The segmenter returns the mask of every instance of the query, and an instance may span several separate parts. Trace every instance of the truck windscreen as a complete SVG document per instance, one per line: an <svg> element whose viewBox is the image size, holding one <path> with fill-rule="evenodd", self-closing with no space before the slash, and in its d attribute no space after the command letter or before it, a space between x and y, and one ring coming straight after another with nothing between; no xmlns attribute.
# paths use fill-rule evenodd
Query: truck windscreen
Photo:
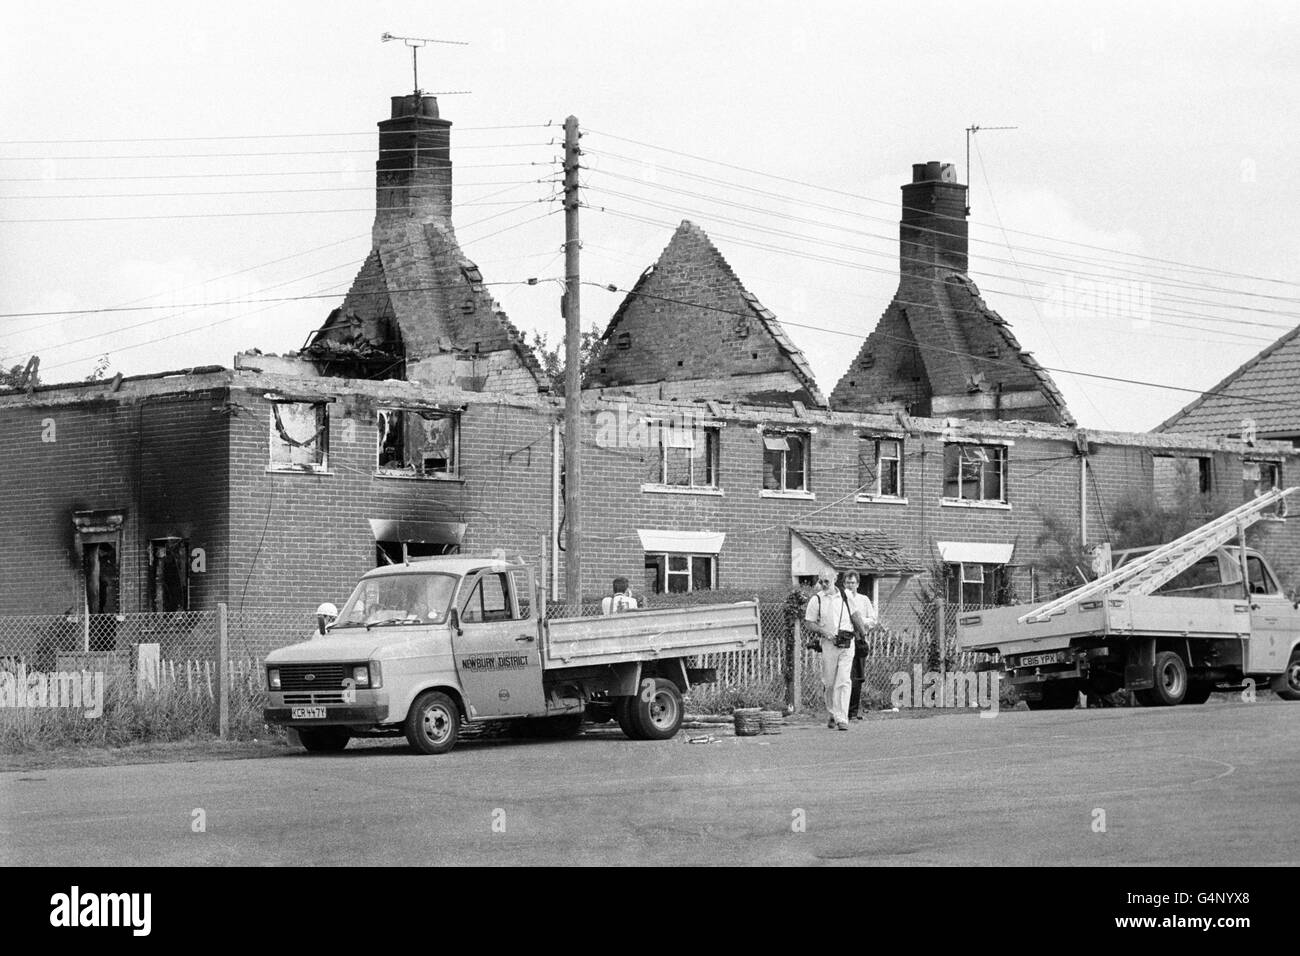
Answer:
<svg viewBox="0 0 1300 956"><path fill-rule="evenodd" d="M442 623L446 618L450 601L458 580L454 574L431 573L397 573L366 578L359 583L341 612L333 628L390 624L417 624Z"/></svg>

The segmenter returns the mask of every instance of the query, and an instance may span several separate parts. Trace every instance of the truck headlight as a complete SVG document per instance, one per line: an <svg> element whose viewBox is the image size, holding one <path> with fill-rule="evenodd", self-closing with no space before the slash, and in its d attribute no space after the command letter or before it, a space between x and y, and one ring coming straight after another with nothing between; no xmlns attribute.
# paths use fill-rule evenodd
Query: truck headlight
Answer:
<svg viewBox="0 0 1300 956"><path fill-rule="evenodd" d="M278 668L269 668L267 672L268 686L268 690L277 691L281 689L281 680Z"/></svg>
<svg viewBox="0 0 1300 956"><path fill-rule="evenodd" d="M355 686L360 687L370 687L369 665L363 664L354 666L352 675Z"/></svg>

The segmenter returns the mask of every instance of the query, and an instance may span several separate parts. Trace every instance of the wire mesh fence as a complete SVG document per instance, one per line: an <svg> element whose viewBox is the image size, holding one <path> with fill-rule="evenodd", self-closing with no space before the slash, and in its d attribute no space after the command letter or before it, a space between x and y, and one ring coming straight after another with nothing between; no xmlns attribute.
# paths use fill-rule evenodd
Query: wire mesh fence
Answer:
<svg viewBox="0 0 1300 956"><path fill-rule="evenodd" d="M9 749L64 742L114 745L134 740L167 740L214 732L223 727L234 737L251 737L271 732L261 717L265 702L263 662L269 651L313 637L315 620L298 610L248 608L160 614L0 617L0 747ZM697 667L714 669L717 680L692 687L688 709L726 713L736 707L788 707L816 712L824 705L820 655L806 645L798 603L787 600L760 602L761 641L755 650L704 655L692 662ZM975 669L978 656L956 652L956 609L941 604L916 606L911 623L876 627L869 633L861 659L862 697L865 708L889 708L899 681L916 671ZM546 618L601 615L599 603L547 606ZM944 627L938 626L940 608L944 608Z"/></svg>

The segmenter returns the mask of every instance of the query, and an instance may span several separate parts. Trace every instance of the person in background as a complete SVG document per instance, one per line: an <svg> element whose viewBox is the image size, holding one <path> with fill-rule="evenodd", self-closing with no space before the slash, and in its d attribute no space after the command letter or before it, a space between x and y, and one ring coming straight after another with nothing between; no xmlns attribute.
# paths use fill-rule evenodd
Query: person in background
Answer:
<svg viewBox="0 0 1300 956"><path fill-rule="evenodd" d="M639 607L636 599L631 595L628 579L620 576L613 579L613 594L604 598L602 602L602 615L635 610Z"/></svg>
<svg viewBox="0 0 1300 956"><path fill-rule="evenodd" d="M805 614L805 627L820 638L822 659L822 678L825 689L825 703L828 716L827 728L848 731L848 706L855 631L851 615L854 609L843 588L834 588L829 572L821 572L818 583L821 590L810 599Z"/></svg>
<svg viewBox="0 0 1300 956"><path fill-rule="evenodd" d="M853 607L851 613L855 633L854 654L851 669L851 688L847 714L850 720L863 720L861 702L862 688L865 681L865 667L868 650L867 631L878 624L878 615L870 598L858 591L860 579L856 571L847 571L844 576L843 584L848 599Z"/></svg>

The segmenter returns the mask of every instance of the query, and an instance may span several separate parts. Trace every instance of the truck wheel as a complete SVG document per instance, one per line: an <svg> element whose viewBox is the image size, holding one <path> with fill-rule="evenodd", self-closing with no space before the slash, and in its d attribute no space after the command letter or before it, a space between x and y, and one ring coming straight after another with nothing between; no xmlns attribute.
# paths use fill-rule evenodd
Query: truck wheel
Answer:
<svg viewBox="0 0 1300 956"><path fill-rule="evenodd" d="M636 740L642 739L639 726L633 720L631 714L631 704L635 698L629 697L617 697L614 703L614 716L620 728L629 739Z"/></svg>
<svg viewBox="0 0 1300 956"><path fill-rule="evenodd" d="M639 734L633 739L654 740L665 740L674 737L680 728L684 715L684 706L680 692L672 681L662 678L645 678L655 684L648 700L644 699L645 693L643 680L643 691L627 699L628 718Z"/></svg>
<svg viewBox="0 0 1300 956"><path fill-rule="evenodd" d="M312 729L298 729L297 732L302 744L307 751L315 753L324 753L339 752L345 749L350 741L351 735L343 728L316 728Z"/></svg>
<svg viewBox="0 0 1300 956"><path fill-rule="evenodd" d="M1026 703L1030 710L1050 710L1073 709L1077 706L1078 688L1072 683L1056 681L1046 683L1043 687L1042 697L1036 700L1026 698Z"/></svg>
<svg viewBox="0 0 1300 956"><path fill-rule="evenodd" d="M1300 700L1300 647L1292 652L1286 671L1274 678L1270 683L1270 687L1277 696L1285 700L1292 701Z"/></svg>
<svg viewBox="0 0 1300 956"><path fill-rule="evenodd" d="M1154 686L1148 690L1136 691L1135 696L1146 706L1173 706L1182 703L1187 696L1189 683L1185 664L1175 652L1163 651L1156 655L1153 668Z"/></svg>
<svg viewBox="0 0 1300 956"><path fill-rule="evenodd" d="M1206 703L1209 699L1213 691L1214 687L1213 682L1197 681L1189 684L1183 703L1190 705L1198 705Z"/></svg>
<svg viewBox="0 0 1300 956"><path fill-rule="evenodd" d="M455 746L458 736L460 717L456 704L444 693L437 691L426 691L418 697L411 707L405 725L405 735L412 748L424 754L433 755L449 752Z"/></svg>

